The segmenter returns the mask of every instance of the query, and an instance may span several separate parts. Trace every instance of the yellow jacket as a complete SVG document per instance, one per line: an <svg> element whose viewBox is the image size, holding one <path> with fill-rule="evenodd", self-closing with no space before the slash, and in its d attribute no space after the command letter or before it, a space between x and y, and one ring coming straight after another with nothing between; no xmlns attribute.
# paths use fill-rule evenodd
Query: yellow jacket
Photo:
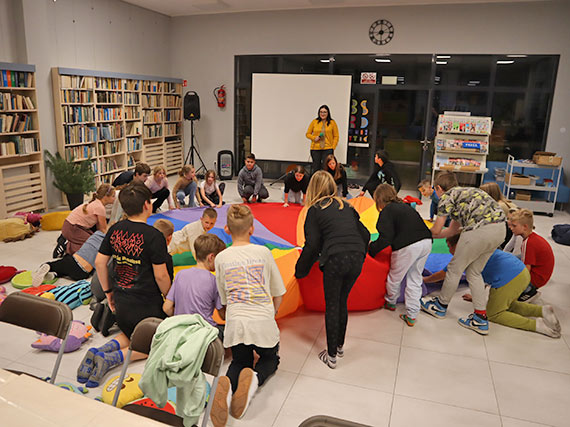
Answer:
<svg viewBox="0 0 570 427"><path fill-rule="evenodd" d="M318 122L318 119L313 119L308 128L306 135L307 138L311 140L311 145L310 149L315 150L336 149L338 143L339 137L339 133L338 128L336 123L332 118L328 125L326 125L325 134L325 142L324 147L321 147L320 141L314 141L314 137L319 136L322 130L323 122Z"/></svg>

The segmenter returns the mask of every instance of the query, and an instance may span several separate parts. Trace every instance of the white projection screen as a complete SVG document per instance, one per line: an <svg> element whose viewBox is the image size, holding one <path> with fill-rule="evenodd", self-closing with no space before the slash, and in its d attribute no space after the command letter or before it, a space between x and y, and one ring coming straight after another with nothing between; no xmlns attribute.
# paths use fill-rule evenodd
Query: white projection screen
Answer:
<svg viewBox="0 0 570 427"><path fill-rule="evenodd" d="M254 74L252 76L253 83L252 94L252 128L251 141L252 151L258 159L297 162L310 162L310 141L305 135L311 120L317 117L318 109L323 103L329 106L331 114L339 129L339 141L334 153L340 163L346 164L349 116L352 76L336 75L282 74Z"/></svg>

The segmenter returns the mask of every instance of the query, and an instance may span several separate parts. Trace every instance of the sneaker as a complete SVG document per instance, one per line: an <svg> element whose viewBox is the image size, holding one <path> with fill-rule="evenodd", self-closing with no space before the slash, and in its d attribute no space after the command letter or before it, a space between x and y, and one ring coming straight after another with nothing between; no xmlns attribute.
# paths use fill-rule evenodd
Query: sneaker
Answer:
<svg viewBox="0 0 570 427"><path fill-rule="evenodd" d="M244 368L240 373L238 381L238 386L231 400L231 405L230 412L233 417L239 419L243 417L258 387L258 378L256 373L250 368Z"/></svg>
<svg viewBox="0 0 570 427"><path fill-rule="evenodd" d="M487 335L489 331L489 324L488 320L480 317L477 314L473 313L466 318L459 318L458 323L465 328L473 330L478 333L482 335Z"/></svg>
<svg viewBox="0 0 570 427"><path fill-rule="evenodd" d="M343 346L338 346L337 348L337 352L336 356L340 358L344 357L344 353Z"/></svg>
<svg viewBox="0 0 570 427"><path fill-rule="evenodd" d="M389 301L385 301L383 308L384 308L390 311L395 311L396 309L396 305L388 302Z"/></svg>
<svg viewBox="0 0 570 427"><path fill-rule="evenodd" d="M214 427L222 427L226 425L228 420L230 403L232 399L232 393L230 379L226 376L221 376L218 380L218 382L213 400L210 418Z"/></svg>
<svg viewBox="0 0 570 427"><path fill-rule="evenodd" d="M325 350L324 350L318 355L319 359L329 367L329 368L334 369L336 368L336 357L332 358L332 357L328 355L328 352L326 348Z"/></svg>
<svg viewBox="0 0 570 427"><path fill-rule="evenodd" d="M439 301L438 297L434 297L429 299L420 298L421 307L422 311L423 311L435 317L436 318L441 319L445 318L447 309L446 307L443 307Z"/></svg>
<svg viewBox="0 0 570 427"><path fill-rule="evenodd" d="M46 263L44 263L37 268L32 275L32 286L35 287L40 286L43 282L46 276L50 270L50 266Z"/></svg>
<svg viewBox="0 0 570 427"><path fill-rule="evenodd" d="M60 235L57 240L57 244L52 254L53 259L54 258L62 258L65 254L67 241L64 236L60 234Z"/></svg>
<svg viewBox="0 0 570 427"><path fill-rule="evenodd" d="M413 327L415 324L416 319L411 318L409 317L405 314L400 314L400 319L402 319L408 326Z"/></svg>
<svg viewBox="0 0 570 427"><path fill-rule="evenodd" d="M533 299L538 295L538 291L536 287L534 285L530 284L528 286L519 297L518 300L520 302L529 302Z"/></svg>

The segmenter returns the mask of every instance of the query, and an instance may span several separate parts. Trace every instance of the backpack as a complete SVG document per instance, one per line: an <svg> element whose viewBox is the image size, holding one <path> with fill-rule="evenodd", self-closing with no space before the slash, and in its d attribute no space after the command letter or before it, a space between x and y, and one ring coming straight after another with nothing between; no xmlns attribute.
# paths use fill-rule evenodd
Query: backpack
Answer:
<svg viewBox="0 0 570 427"><path fill-rule="evenodd" d="M551 232L551 235L554 241L557 243L570 246L570 224L559 224L554 226Z"/></svg>
<svg viewBox="0 0 570 427"><path fill-rule="evenodd" d="M83 304L88 304L92 296L90 284L87 280L81 280L66 286L59 286L48 292L54 295L55 300L65 303L73 310Z"/></svg>

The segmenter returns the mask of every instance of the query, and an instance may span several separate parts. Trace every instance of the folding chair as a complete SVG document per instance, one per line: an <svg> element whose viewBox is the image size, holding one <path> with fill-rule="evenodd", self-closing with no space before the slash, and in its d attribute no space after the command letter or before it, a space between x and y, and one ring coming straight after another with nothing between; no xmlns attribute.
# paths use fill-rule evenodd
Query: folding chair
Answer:
<svg viewBox="0 0 570 427"><path fill-rule="evenodd" d="M156 318L146 318L137 324L131 338L129 349L127 353L119 379L118 384L122 384L125 378L132 351L149 354L153 337L162 319ZM203 372L214 376L214 380L210 392L210 396L203 419L202 426L206 426L208 421L213 401L213 397L218 383L218 377L224 356L224 349L220 339L216 338L208 347L201 369ZM183 418L160 410L139 405L126 405L121 409L173 426L183 426ZM116 407L121 388L117 387L112 404Z"/></svg>
<svg viewBox="0 0 570 427"><path fill-rule="evenodd" d="M354 422L333 417L329 416L320 415L318 416L314 416L307 419L302 422L298 427L372 427L370 426Z"/></svg>
<svg viewBox="0 0 570 427"><path fill-rule="evenodd" d="M20 292L9 294L0 307L0 322L4 322L28 329L37 331L60 338L62 341L49 382L53 384L56 378L69 334L72 325L73 315L71 310L68 305L60 302ZM13 372L19 374L22 372Z"/></svg>

